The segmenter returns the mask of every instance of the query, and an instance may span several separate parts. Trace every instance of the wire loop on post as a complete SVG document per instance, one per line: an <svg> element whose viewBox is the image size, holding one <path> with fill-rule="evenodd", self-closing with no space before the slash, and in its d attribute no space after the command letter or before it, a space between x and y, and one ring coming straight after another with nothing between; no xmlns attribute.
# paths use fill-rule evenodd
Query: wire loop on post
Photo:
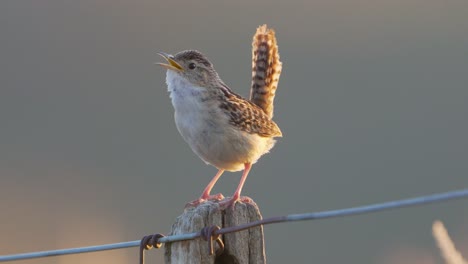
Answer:
<svg viewBox="0 0 468 264"><path fill-rule="evenodd" d="M162 234L158 234L160 233L152 235L145 236L141 239L139 251L139 264L144 264L144 250L149 250L153 248L160 248L162 245L162 243L158 241L160 239L158 238L166 237Z"/></svg>
<svg viewBox="0 0 468 264"><path fill-rule="evenodd" d="M206 241L208 241L209 253L210 255L214 255L213 242L214 239L217 243L219 247L216 251L216 256L218 256L222 254L224 250L224 244L221 238L220 234L215 233L222 228L218 227L220 226L210 226L208 227L204 227L201 231L201 237Z"/></svg>

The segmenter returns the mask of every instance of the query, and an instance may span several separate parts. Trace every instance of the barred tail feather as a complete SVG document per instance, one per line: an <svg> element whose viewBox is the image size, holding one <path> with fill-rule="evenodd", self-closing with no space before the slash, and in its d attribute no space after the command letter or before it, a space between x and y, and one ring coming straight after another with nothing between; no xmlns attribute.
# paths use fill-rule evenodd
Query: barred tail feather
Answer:
<svg viewBox="0 0 468 264"><path fill-rule="evenodd" d="M252 80L250 96L250 101L260 107L267 115L271 119L273 116L273 103L282 67L282 63L280 62L278 48L274 30L267 28L267 25L259 26L253 38L252 48L253 46L252 53L253 57L252 62L253 66L252 71Z"/></svg>

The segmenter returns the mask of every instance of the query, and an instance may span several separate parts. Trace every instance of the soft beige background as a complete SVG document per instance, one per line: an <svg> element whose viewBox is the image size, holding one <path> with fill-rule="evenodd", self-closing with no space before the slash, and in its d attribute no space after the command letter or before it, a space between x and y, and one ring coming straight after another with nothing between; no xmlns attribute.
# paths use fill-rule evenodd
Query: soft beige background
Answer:
<svg viewBox="0 0 468 264"><path fill-rule="evenodd" d="M251 38L258 24L267 23L276 29L284 68L277 95L275 119L285 135L270 154L263 157L254 167L243 191L260 205L264 217L341 208L468 187L468 2L456 0L399 0L235 1L230 2L214 1L47 1L2 0L0 6L0 254L6 254L136 240L147 234L168 231L175 217L181 213L185 203L197 197L216 170L203 164L182 140L173 123L173 110L165 88L164 71L152 64L159 59L155 51L175 52L185 49L198 49L207 54L226 83L237 92L247 96L250 83ZM467 199L434 205L331 220L272 225L265 228L268 263L284 263L292 259L299 263L442 263L431 235L431 225L436 218L443 221L464 255L468 256L468 220ZM131 249L17 262L22 263L137 263L137 251ZM226 173L214 190L230 196L238 183L240 173ZM162 251L148 251L148 263L162 263Z"/></svg>

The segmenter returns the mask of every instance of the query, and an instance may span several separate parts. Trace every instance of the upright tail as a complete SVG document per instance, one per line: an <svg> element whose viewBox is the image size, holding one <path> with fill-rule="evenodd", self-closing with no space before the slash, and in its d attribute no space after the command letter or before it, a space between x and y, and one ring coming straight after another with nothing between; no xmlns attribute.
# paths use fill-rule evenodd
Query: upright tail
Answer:
<svg viewBox="0 0 468 264"><path fill-rule="evenodd" d="M253 54L252 62L253 66L252 71L252 81L250 95L250 101L263 109L270 119L273 117L274 103L274 99L282 67L282 63L280 62L278 48L274 30L267 28L267 25L259 26L253 38L252 48L252 56Z"/></svg>

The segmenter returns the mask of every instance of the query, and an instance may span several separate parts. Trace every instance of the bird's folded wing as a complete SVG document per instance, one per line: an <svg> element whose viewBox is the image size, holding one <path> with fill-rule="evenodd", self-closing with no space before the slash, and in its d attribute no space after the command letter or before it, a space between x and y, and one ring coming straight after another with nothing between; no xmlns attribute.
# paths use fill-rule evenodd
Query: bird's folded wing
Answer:
<svg viewBox="0 0 468 264"><path fill-rule="evenodd" d="M220 104L220 107L230 119L230 124L234 126L240 130L253 134L257 134L263 137L281 137L282 134L277 124L271 120L263 110L259 107L251 102L242 99L235 96L232 96L225 101Z"/></svg>

